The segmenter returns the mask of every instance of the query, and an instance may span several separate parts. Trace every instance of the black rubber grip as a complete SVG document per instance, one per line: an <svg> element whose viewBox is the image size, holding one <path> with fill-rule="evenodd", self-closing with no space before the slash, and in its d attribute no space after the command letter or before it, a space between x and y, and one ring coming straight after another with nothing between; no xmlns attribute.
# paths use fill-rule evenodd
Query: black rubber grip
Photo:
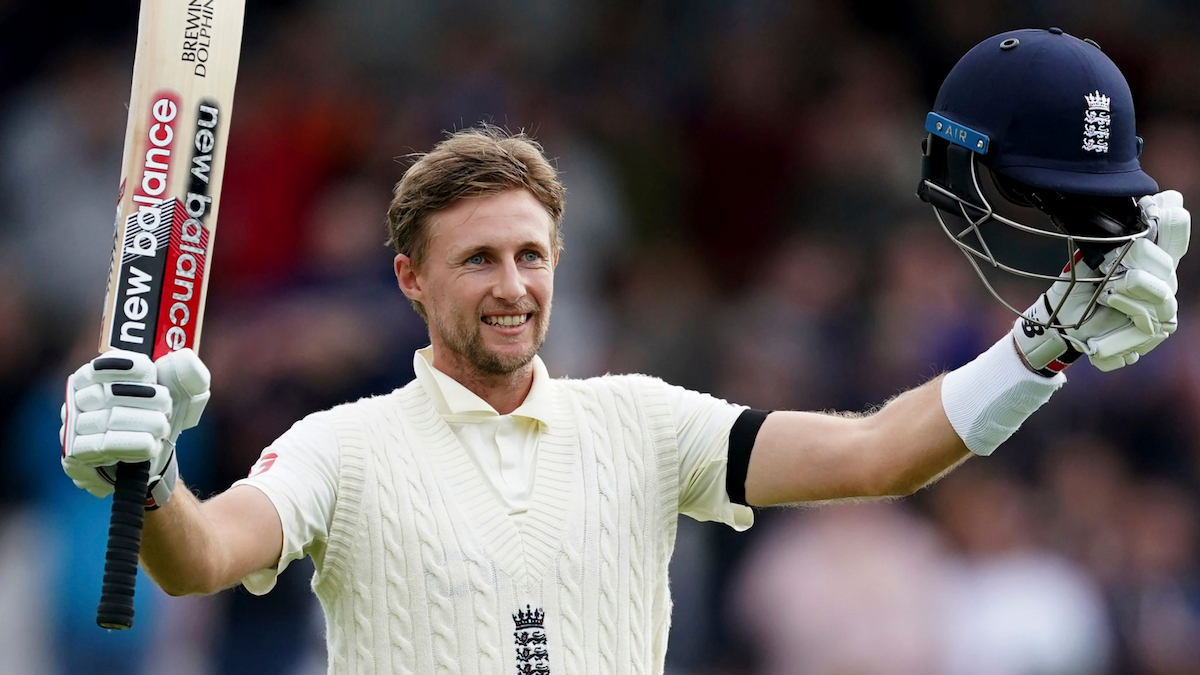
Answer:
<svg viewBox="0 0 1200 675"><path fill-rule="evenodd" d="M102 357L94 360L92 365L95 371L116 370L127 371L132 370L134 364L132 359L117 357Z"/></svg>
<svg viewBox="0 0 1200 675"><path fill-rule="evenodd" d="M115 383L111 385L111 391L114 396L122 396L138 398L153 398L156 394L154 387L148 385L119 383Z"/></svg>
<svg viewBox="0 0 1200 675"><path fill-rule="evenodd" d="M135 464L118 464L110 525L101 599L97 611L97 623L100 627L112 630L129 629L132 625L134 610L133 603L144 519L145 505L149 475L149 461Z"/></svg>

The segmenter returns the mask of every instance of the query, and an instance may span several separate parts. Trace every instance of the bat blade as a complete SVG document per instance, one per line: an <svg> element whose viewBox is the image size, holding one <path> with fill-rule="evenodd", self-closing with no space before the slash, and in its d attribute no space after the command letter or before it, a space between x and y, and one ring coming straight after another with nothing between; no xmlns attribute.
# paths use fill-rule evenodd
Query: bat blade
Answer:
<svg viewBox="0 0 1200 675"><path fill-rule="evenodd" d="M176 349L199 347L211 249L214 240L243 27L245 0L143 0L140 7L137 44L114 231L114 244L98 351L120 349L140 352L154 359ZM111 630L132 627L134 592L145 505L148 466L144 464L118 467L101 599L96 623Z"/></svg>
<svg viewBox="0 0 1200 675"><path fill-rule="evenodd" d="M185 347L198 348L208 279L207 264L215 232L240 48L245 0L142 0L137 49L125 141L112 258L99 350L126 349L156 357Z"/></svg>

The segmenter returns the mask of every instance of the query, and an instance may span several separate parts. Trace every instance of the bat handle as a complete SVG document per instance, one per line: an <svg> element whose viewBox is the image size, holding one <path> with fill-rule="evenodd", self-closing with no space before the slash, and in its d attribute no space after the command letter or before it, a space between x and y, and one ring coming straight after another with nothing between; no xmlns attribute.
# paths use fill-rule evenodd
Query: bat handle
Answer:
<svg viewBox="0 0 1200 675"><path fill-rule="evenodd" d="M101 598L97 611L97 623L100 627L113 630L123 630L131 627L134 613L133 603L145 512L145 504L149 474L149 461L135 464L120 463L117 468L116 481L111 515Z"/></svg>

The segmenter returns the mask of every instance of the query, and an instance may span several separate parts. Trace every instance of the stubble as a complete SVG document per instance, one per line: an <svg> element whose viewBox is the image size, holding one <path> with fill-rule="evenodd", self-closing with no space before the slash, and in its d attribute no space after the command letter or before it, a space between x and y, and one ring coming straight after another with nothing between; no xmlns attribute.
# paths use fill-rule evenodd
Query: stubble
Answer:
<svg viewBox="0 0 1200 675"><path fill-rule="evenodd" d="M481 376L505 376L513 374L528 365L543 345L547 335L550 315L550 305L544 308L532 308L530 320L534 334L534 340L528 349L516 355L507 355L496 352L488 348L483 339L483 329L477 316L462 317L451 325L447 325L438 317L434 317L433 323L442 341L448 349L462 358Z"/></svg>

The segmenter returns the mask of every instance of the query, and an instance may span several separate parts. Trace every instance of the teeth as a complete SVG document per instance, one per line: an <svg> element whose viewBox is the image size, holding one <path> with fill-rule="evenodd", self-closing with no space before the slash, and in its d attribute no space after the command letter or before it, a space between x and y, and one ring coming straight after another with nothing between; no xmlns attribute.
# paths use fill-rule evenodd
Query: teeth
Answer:
<svg viewBox="0 0 1200 675"><path fill-rule="evenodd" d="M523 324L527 319L528 315L519 315L515 316L499 316L485 317L484 322L493 325L510 326L517 326Z"/></svg>

